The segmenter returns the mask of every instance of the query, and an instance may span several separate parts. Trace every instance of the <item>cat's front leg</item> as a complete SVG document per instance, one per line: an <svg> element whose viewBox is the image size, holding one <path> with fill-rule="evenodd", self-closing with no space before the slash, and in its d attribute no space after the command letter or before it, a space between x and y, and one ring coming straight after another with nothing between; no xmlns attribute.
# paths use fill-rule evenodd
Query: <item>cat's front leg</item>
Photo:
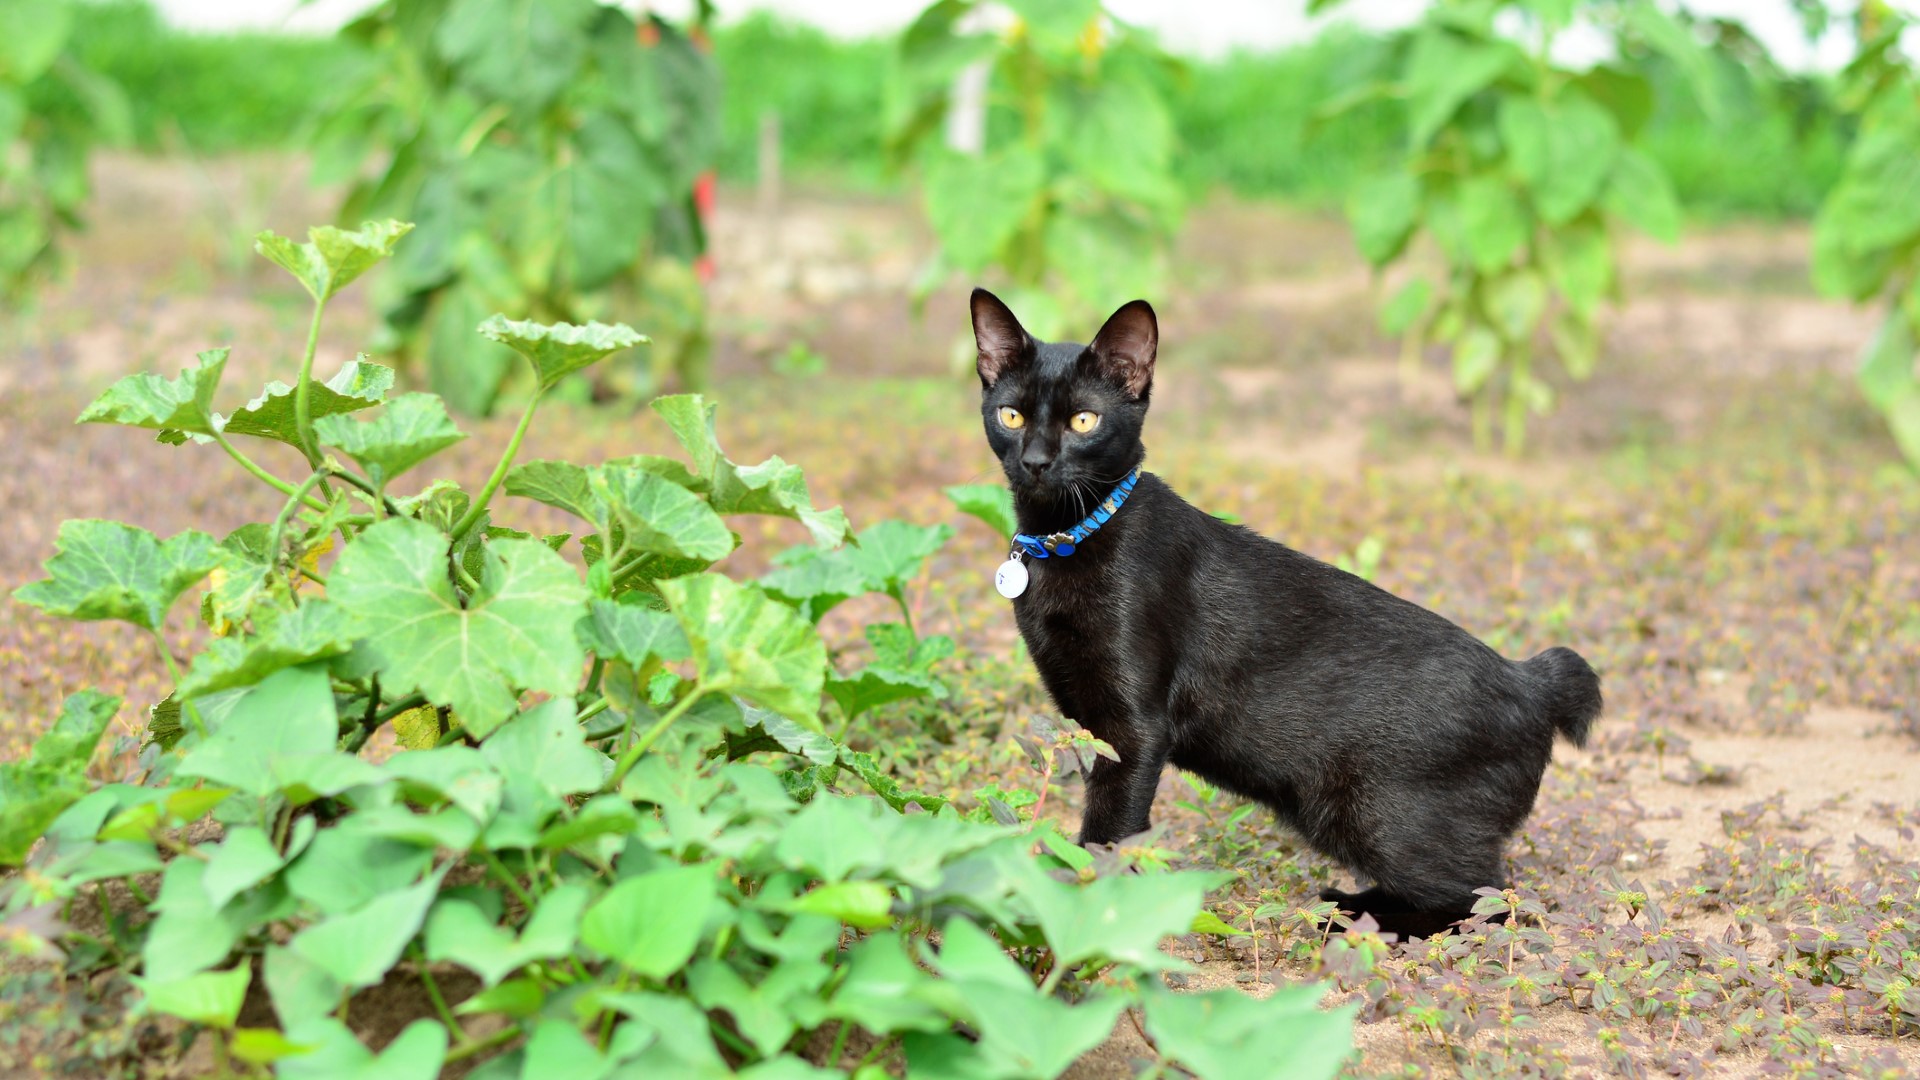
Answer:
<svg viewBox="0 0 1920 1080"><path fill-rule="evenodd" d="M1086 807L1079 839L1079 844L1112 843L1147 830L1150 824L1151 808L1169 752L1165 739L1149 737L1112 741L1121 760L1114 761L1101 756L1088 774Z"/></svg>

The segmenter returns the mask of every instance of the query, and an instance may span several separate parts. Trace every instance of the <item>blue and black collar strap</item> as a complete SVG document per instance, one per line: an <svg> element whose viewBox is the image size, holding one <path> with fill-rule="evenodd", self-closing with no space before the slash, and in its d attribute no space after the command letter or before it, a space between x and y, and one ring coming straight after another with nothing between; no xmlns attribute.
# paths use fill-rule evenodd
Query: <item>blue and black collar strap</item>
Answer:
<svg viewBox="0 0 1920 1080"><path fill-rule="evenodd" d="M1088 536L1099 530L1124 505L1141 475L1137 466L1131 474L1112 490L1092 514L1068 530L1044 536L1016 533L1013 537L1013 553L1017 555L1023 553L1037 559L1044 559L1054 556L1071 556Z"/></svg>

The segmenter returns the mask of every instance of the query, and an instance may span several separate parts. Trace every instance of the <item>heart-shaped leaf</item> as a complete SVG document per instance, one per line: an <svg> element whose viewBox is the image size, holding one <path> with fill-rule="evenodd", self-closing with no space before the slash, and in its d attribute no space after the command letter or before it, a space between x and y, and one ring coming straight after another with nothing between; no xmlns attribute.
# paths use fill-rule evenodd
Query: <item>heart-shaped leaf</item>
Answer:
<svg viewBox="0 0 1920 1080"><path fill-rule="evenodd" d="M353 635L351 621L337 606L316 597L272 621L262 634L214 638L209 642L207 651L197 656L177 691L184 698L200 697L223 690L249 686L284 668L344 654L352 647Z"/></svg>
<svg viewBox="0 0 1920 1080"><path fill-rule="evenodd" d="M1148 981L1143 994L1145 1026L1162 1053L1205 1080L1214 1080L1271 1074L1274 1064L1284 1062L1286 1076L1312 1080L1335 1077L1353 1054L1354 1005L1327 1012L1318 1007L1324 991L1314 986L1284 987L1262 1000L1230 989L1203 993L1171 993Z"/></svg>
<svg viewBox="0 0 1920 1080"><path fill-rule="evenodd" d="M389 220L381 222L366 222L356 231L330 226L317 226L309 229L309 242L301 244L266 230L256 236L255 250L290 272L316 300L323 301L334 295L371 267L390 255L396 242L414 228L411 224Z"/></svg>
<svg viewBox="0 0 1920 1080"><path fill-rule="evenodd" d="M365 1048L357 1037L336 1018L320 1015L289 1026L286 1037L295 1044L311 1047L307 1052L286 1056L274 1063L278 1080L433 1080L440 1075L446 1056L448 1036L446 1028L434 1018L413 1021L377 1055Z"/></svg>
<svg viewBox="0 0 1920 1080"><path fill-rule="evenodd" d="M618 659L638 669L651 657L666 661L686 659L692 655L686 637L674 616L666 612L636 605L596 599L590 603L588 614L577 625L576 632L583 646L603 659Z"/></svg>
<svg viewBox="0 0 1920 1080"><path fill-rule="evenodd" d="M826 669L826 648L811 624L791 608L768 597L763 591L714 574L699 574L658 583L688 642L699 681L708 692L737 695L814 729L819 727L818 706Z"/></svg>
<svg viewBox="0 0 1920 1080"><path fill-rule="evenodd" d="M730 554L736 544L732 533L708 503L693 492L658 475L630 465L610 463L590 472L589 483L601 510L598 521L604 534L617 525L631 551L714 561Z"/></svg>
<svg viewBox="0 0 1920 1080"><path fill-rule="evenodd" d="M220 719L211 736L188 753L175 768L178 775L200 777L259 796L269 795L279 787L273 768L281 759L333 755L338 735L338 720L330 680L323 664L281 669L247 690Z"/></svg>
<svg viewBox="0 0 1920 1080"><path fill-rule="evenodd" d="M440 882L437 874L407 888L382 894L354 912L333 916L300 931L290 941L288 947L348 989L358 989L380 982L419 930L438 891Z"/></svg>
<svg viewBox="0 0 1920 1080"><path fill-rule="evenodd" d="M324 383L315 382L310 388L310 416L315 420L365 409L383 401L394 382L393 369L357 357ZM297 445L298 436L295 415L295 387L276 381L267 384L262 393L231 416L216 421L226 435L242 434Z"/></svg>
<svg viewBox="0 0 1920 1080"><path fill-rule="evenodd" d="M951 485L943 491L956 508L979 519L997 531L1003 539L1010 539L1017 530L1011 492L1006 486L998 484Z"/></svg>
<svg viewBox="0 0 1920 1080"><path fill-rule="evenodd" d="M602 512L598 498L592 491L589 469L563 461L537 460L516 465L505 477L505 490L508 495L529 498L566 511L587 521L599 522Z"/></svg>
<svg viewBox="0 0 1920 1080"><path fill-rule="evenodd" d="M320 417L315 423L315 432L321 443L335 447L358 461L368 472L375 485L381 487L424 460L466 438L450 418L440 397L425 393L407 393L389 400L381 414L370 421L356 421L342 415Z"/></svg>
<svg viewBox="0 0 1920 1080"><path fill-rule="evenodd" d="M148 531L116 522L90 519L72 519L62 523L56 541L56 554L44 564L50 578L25 585L14 592L14 598L60 617L84 621L119 619L147 629L159 629L168 610L182 593L206 576L218 562L212 537L199 531L186 531L162 542Z"/></svg>
<svg viewBox="0 0 1920 1080"><path fill-rule="evenodd" d="M559 555L536 540L489 541L482 556L478 591L462 606L447 575L447 536L431 526L414 519L389 519L367 529L339 558L329 579L329 598L356 619L364 641L352 656L360 667L380 674L384 688L395 695L418 689L433 701L451 704L470 733L483 738L516 712L518 690L529 689L570 696L579 680L584 654L572 630L585 611L587 592L574 569Z"/></svg>
<svg viewBox="0 0 1920 1080"><path fill-rule="evenodd" d="M793 518L806 526L820 545L830 547L841 543L848 531L844 512L837 508L821 511L814 509L802 470L775 457L755 466L741 467L727 459L719 444L715 428L717 406L700 395L676 395L656 399L651 406L666 420L692 461L694 474L714 511L722 514L743 513L767 514Z"/></svg>
<svg viewBox="0 0 1920 1080"><path fill-rule="evenodd" d="M480 753L504 779L509 802L524 809L555 807L565 796L595 790L604 782L608 764L606 757L586 745L573 702L571 697L546 701L509 721L482 744Z"/></svg>
<svg viewBox="0 0 1920 1080"><path fill-rule="evenodd" d="M210 436L218 424L211 404L227 361L229 350L220 348L198 353L198 362L173 380L145 372L122 378L89 404L78 417L76 423L111 423L150 429L181 431Z"/></svg>
<svg viewBox="0 0 1920 1080"><path fill-rule="evenodd" d="M586 367L615 352L650 342L648 338L621 324L610 325L592 322L580 327L565 323L547 325L526 321L514 321L496 313L478 328L483 335L523 355L534 367L540 391L548 390L568 374Z"/></svg>
<svg viewBox="0 0 1920 1080"><path fill-rule="evenodd" d="M250 967L244 965L228 971L200 973L180 979L162 982L134 975L133 980L143 993L145 1005L148 1009L197 1024L227 1029L234 1025L251 979Z"/></svg>
<svg viewBox="0 0 1920 1080"><path fill-rule="evenodd" d="M534 960L563 958L571 953L583 912L592 896L584 884L565 883L544 896L518 939L474 903L454 897L437 902L426 927L426 954L430 961L452 961L477 973L488 987L499 983L505 976Z"/></svg>
<svg viewBox="0 0 1920 1080"><path fill-rule="evenodd" d="M120 707L123 699L83 689L65 699L61 713L50 728L35 742L28 759L32 763L52 768L83 772L91 759L100 738Z"/></svg>
<svg viewBox="0 0 1920 1080"><path fill-rule="evenodd" d="M619 882L587 910L580 926L580 941L643 977L660 980L683 968L699 944L702 930L718 903L717 880L712 866L698 864L648 872Z"/></svg>

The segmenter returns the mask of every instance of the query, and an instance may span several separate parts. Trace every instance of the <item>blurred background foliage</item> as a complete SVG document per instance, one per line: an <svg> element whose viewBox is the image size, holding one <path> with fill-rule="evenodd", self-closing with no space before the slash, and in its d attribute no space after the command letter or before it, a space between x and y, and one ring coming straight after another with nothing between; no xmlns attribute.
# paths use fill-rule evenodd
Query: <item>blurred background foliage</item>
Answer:
<svg viewBox="0 0 1920 1080"><path fill-rule="evenodd" d="M61 134L33 188L22 184L14 151L1 204L14 222L28 202L46 222L76 221L81 197L65 160L124 134L143 153L309 152L321 179L353 179L341 219L388 213L420 221L424 238L380 302L391 349L467 411L486 412L501 389L499 357L435 363L430 326L497 309L556 319L585 319L616 309L656 330L651 368L602 375L601 398L700 382L706 343L697 260L704 240L692 190L710 168L723 184L757 180L767 123L777 118L779 168L791 185L918 194L941 249L922 284L984 274L1022 296L1040 328L1151 289L1184 207L1221 195L1332 210L1368 180L1405 165L1414 133L1404 95L1414 31L1384 35L1336 25L1293 48L1173 61L1094 1L993 5L941 0L893 40L844 40L764 14L680 27L583 0L534 5L503 0L390 0L334 37L263 33L201 34L170 29L140 0L107 0L72 22L59 66L0 93L0 129L16 143L13 100ZM1508 8L1541 24L1583 19L1612 36L1606 78L1633 85L1631 104L1603 103L1687 222L1821 219L1823 243L1845 232L1848 199L1920 201L1904 173L1873 179L1872 147L1915 146L1901 112L1914 87L1892 38L1898 18L1875 0L1857 18L1883 25L1846 73L1786 71L1737 20L1677 14L1652 33L1640 11L1673 10L1634 0L1436 0L1436 18L1474 21ZM960 69L987 66L985 143L980 160L950 149L942 132ZM1894 295L1912 280L1910 238L1887 237L1883 274L1833 284L1834 244L1824 247L1822 287L1860 299ZM1594 332L1596 315L1579 304L1547 304L1538 345L1549 355ZM546 35L422 30L427 19L483 28L524 9L541 12ZM1472 88L1458 115L1491 117L1499 82ZM1885 375L1907 338L1883 335L1873 369ZM1825 29L1826 5L1804 0L1810 35ZM13 232L6 248L13 267L29 243ZM1549 88L1586 70L1574 67L1537 82ZM51 250L35 250L36 273L51 268ZM1888 379L1869 382L1884 413Z"/></svg>

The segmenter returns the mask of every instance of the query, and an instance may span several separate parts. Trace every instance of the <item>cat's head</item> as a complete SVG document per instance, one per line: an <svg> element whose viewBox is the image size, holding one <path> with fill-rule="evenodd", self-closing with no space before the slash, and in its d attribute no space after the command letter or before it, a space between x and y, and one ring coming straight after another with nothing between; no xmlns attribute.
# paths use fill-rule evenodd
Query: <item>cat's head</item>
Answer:
<svg viewBox="0 0 1920 1080"><path fill-rule="evenodd" d="M1143 460L1141 432L1147 411L1157 350L1157 319L1145 300L1130 301L1112 315L1088 345L1036 342L1002 301L984 289L974 289L971 299L972 322L977 344L977 368L982 384L982 415L987 437L1016 495L1050 504L1092 506Z"/></svg>

